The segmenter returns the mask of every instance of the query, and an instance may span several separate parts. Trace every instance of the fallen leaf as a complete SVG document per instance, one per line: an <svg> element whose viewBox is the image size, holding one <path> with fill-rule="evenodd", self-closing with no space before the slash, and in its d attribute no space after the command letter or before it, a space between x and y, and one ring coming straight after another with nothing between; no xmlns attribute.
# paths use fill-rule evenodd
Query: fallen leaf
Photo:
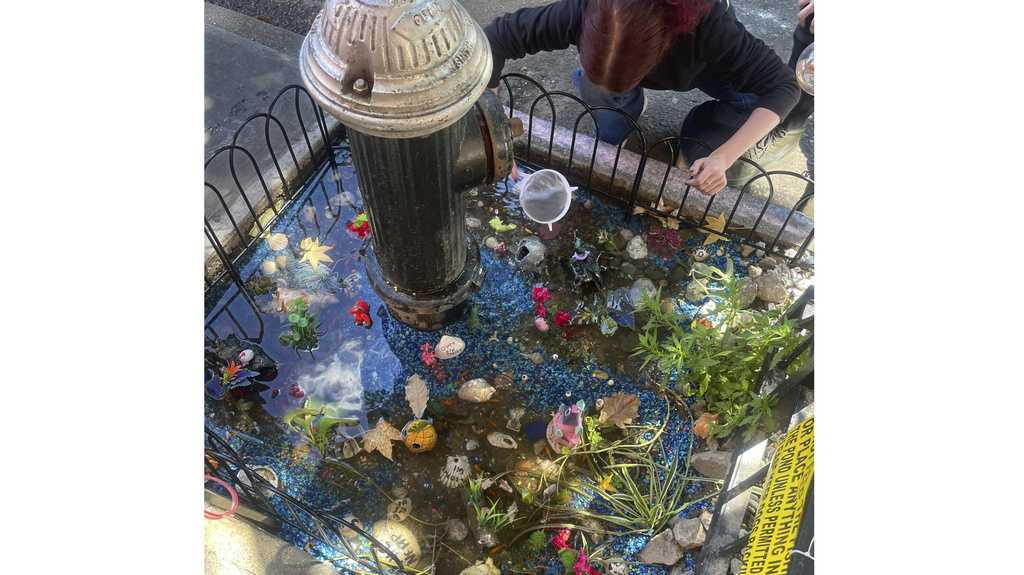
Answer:
<svg viewBox="0 0 1024 575"><path fill-rule="evenodd" d="M407 381L405 389L406 398L416 419L422 419L429 397L429 390L425 382L418 374L413 374Z"/></svg>
<svg viewBox="0 0 1024 575"><path fill-rule="evenodd" d="M603 400L603 402L598 420L599 427L605 427L614 425L623 428L637 416L640 404L638 396L619 392Z"/></svg>
<svg viewBox="0 0 1024 575"><path fill-rule="evenodd" d="M726 223L724 212L716 217L710 215L706 217L706 223L705 227L716 232L724 232ZM707 245L722 240L727 240L724 236L709 232L702 245Z"/></svg>
<svg viewBox="0 0 1024 575"><path fill-rule="evenodd" d="M401 432L395 428L382 418L380 418L376 426L365 434L363 440L363 448L367 453L371 453L376 450L389 460L392 460L392 441L401 441L403 438Z"/></svg>
<svg viewBox="0 0 1024 575"><path fill-rule="evenodd" d="M488 223L495 231L500 233L513 230L517 228L517 224L507 224L503 222L498 216L494 216Z"/></svg>
<svg viewBox="0 0 1024 575"><path fill-rule="evenodd" d="M314 238L304 238L300 244L300 249L304 250L301 260L309 263L315 271L320 261L331 263L333 259L325 253L334 247L330 246L321 245L318 239Z"/></svg>

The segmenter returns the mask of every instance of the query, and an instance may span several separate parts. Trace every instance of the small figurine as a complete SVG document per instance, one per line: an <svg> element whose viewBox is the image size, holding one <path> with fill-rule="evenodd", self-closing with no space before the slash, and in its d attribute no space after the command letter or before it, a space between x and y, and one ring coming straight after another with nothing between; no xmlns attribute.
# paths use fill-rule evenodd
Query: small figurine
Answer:
<svg viewBox="0 0 1024 575"><path fill-rule="evenodd" d="M427 420L417 419L408 423L403 430L404 438L404 442L409 450L414 453L419 453L432 450L436 446L437 438L437 433L435 427Z"/></svg>
<svg viewBox="0 0 1024 575"><path fill-rule="evenodd" d="M365 212L359 214L354 220L347 223L346 228L351 232L357 235L360 240L365 239L370 233L370 227L367 214Z"/></svg>
<svg viewBox="0 0 1024 575"><path fill-rule="evenodd" d="M601 273L606 269L600 264L600 259L603 254L596 252L595 248L583 242L579 237L575 235L574 250L568 262L568 266L572 280L573 289L578 289L592 285L602 289Z"/></svg>
<svg viewBox="0 0 1024 575"><path fill-rule="evenodd" d="M585 402L581 400L570 406L562 405L554 415L547 427L546 436L549 444L555 452L561 452L562 447L574 448L581 443L583 430L583 420L582 415L585 409Z"/></svg>
<svg viewBox="0 0 1024 575"><path fill-rule="evenodd" d="M367 302L361 299L356 301L356 304L348 311L353 317L357 326L362 326L367 328L371 328L373 324L372 319L369 314L369 306Z"/></svg>

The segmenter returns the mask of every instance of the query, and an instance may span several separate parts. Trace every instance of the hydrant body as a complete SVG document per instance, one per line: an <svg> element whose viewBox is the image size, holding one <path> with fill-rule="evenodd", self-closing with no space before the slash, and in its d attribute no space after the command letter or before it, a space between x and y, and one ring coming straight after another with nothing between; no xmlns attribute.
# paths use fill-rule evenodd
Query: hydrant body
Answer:
<svg viewBox="0 0 1024 575"><path fill-rule="evenodd" d="M300 55L302 79L315 100L346 126L360 187L372 230L372 246L366 263L369 280L396 319L420 329L437 329L460 313L461 305L483 280L478 247L466 237L462 191L505 177L512 167L511 128L495 95L484 91L491 72L490 48L480 27L455 0L328 0L306 37Z"/></svg>

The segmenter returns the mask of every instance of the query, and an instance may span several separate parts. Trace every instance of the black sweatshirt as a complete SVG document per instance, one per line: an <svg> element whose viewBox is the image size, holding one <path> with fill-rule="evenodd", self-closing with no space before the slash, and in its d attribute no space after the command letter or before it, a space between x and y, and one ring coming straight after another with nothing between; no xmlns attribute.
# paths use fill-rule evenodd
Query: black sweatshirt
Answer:
<svg viewBox="0 0 1024 575"><path fill-rule="evenodd" d="M680 36L662 60L640 83L640 87L656 90L687 91L696 87L694 80L701 74L704 80L731 85L737 92L752 93L759 97L758 107L766 108L785 118L799 100L801 92L793 73L768 46L748 32L736 18L732 7L716 0L713 7L702 19L693 34ZM524 8L498 18L485 28L495 62L489 87L496 87L506 60L521 58L528 54L564 49L577 44L580 35L582 19L587 0L561 0L548 5L534 8Z"/></svg>

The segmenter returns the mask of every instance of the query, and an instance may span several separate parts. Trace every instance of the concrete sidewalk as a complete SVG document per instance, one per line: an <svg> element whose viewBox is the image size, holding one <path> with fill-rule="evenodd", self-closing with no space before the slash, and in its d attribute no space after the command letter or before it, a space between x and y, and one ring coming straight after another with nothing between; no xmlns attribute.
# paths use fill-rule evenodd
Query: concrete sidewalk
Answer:
<svg viewBox="0 0 1024 575"><path fill-rule="evenodd" d="M218 520L204 520L204 538L205 546L204 575L336 575L337 571L330 566L315 559L304 551L258 528L244 520L232 517Z"/></svg>
<svg viewBox="0 0 1024 575"><path fill-rule="evenodd" d="M304 96L299 97L296 111L296 91L291 91L280 98L275 105L273 114L282 124L269 123L269 144L266 133L267 121L260 117L249 122L235 143L251 153L252 159L239 149L235 151L234 181L229 152L221 152L205 170L204 212L219 238L229 250L239 241L231 217L238 224L243 239L247 239L254 220L252 213L260 214L285 193L285 181L294 188L301 184L313 168L312 151L322 146L322 137L311 102ZM291 84L301 84L298 65L298 54L303 36L206 2L205 49L205 111L204 160L223 146L230 145L237 130L254 114L265 113L283 88ZM206 260L208 265L217 262L211 244L206 240ZM337 132L341 125L327 117L328 136ZM249 209L239 193L242 188L254 210ZM219 200L214 188L224 197L224 204ZM273 156L278 157L278 165L274 165Z"/></svg>

